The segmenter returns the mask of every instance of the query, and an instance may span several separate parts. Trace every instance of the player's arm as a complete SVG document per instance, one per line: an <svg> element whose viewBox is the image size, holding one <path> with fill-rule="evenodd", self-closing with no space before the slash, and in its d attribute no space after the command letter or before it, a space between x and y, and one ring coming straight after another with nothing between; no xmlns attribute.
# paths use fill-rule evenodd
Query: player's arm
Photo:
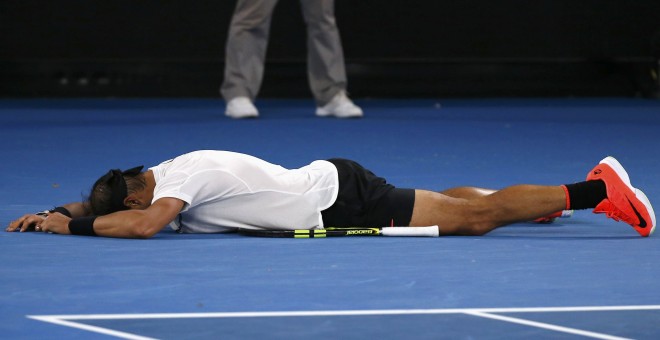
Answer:
<svg viewBox="0 0 660 340"><path fill-rule="evenodd" d="M161 230L177 217L185 203L179 199L166 197L157 200L146 209L142 210L130 210L122 211L107 215L98 217L94 222L94 231L99 236L129 238L150 238Z"/></svg>
<svg viewBox="0 0 660 340"><path fill-rule="evenodd" d="M86 202L75 202L67 204L66 204L61 207L65 209L69 212L71 218L76 218L81 217L88 216L92 215L92 213L88 203Z"/></svg>
<svg viewBox="0 0 660 340"><path fill-rule="evenodd" d="M96 217L92 216L74 219L73 220L61 214L52 214L39 225L40 231L64 234L76 234L123 238L150 238L164 228L170 222L174 220L183 207L184 202L178 199L165 197L167 198L160 198L144 210L129 210L121 211L106 215Z"/></svg>
<svg viewBox="0 0 660 340"><path fill-rule="evenodd" d="M31 214L27 214L13 221L7 226L6 231L12 232L18 230L22 232L34 230L42 223L47 216L61 213L72 218L77 218L91 215L91 212L87 203L83 202L72 202L56 208L52 210Z"/></svg>

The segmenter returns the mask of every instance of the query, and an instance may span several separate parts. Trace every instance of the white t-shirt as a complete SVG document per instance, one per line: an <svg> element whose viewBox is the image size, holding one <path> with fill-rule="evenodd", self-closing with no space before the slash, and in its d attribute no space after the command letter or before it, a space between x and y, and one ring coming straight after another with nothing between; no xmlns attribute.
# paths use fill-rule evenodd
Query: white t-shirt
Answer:
<svg viewBox="0 0 660 340"><path fill-rule="evenodd" d="M152 203L161 198L170 197L182 200L185 204L180 214L170 225L175 230L185 233L214 233L232 231L236 228L267 229L323 229L323 224L320 211L328 208L335 202L338 192L338 175L336 167L328 161L317 161L298 169L287 169L248 155L233 152L204 150L188 153L150 168L153 172L156 184Z"/></svg>

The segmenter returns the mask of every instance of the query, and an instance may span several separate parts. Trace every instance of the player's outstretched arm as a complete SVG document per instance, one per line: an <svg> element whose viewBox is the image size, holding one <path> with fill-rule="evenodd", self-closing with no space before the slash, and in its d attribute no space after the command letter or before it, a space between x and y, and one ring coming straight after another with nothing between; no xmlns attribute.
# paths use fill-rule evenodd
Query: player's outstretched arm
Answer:
<svg viewBox="0 0 660 340"><path fill-rule="evenodd" d="M183 207L184 202L174 198L161 198L143 210L128 210L97 217L89 220L90 235L124 238L150 238L161 230L176 217ZM59 213L52 213L47 216L31 215L26 215L11 223L6 230L11 231L19 230L23 231L32 230L62 234L71 234L70 226L71 218ZM84 206L73 204L63 206L72 209L71 213L74 218L89 216Z"/></svg>
<svg viewBox="0 0 660 340"><path fill-rule="evenodd" d="M71 203L61 206L70 212L72 218L76 218L81 217L88 216L92 215L92 212L89 206L89 202L73 202L75 203Z"/></svg>
<svg viewBox="0 0 660 340"><path fill-rule="evenodd" d="M98 236L128 238L140 238L144 239L152 237L176 218L184 206L184 202L175 198L161 198L156 201L146 209L142 210L130 210L122 211L107 215L98 217L94 222L93 229Z"/></svg>
<svg viewBox="0 0 660 340"><path fill-rule="evenodd" d="M48 215L60 214L52 212L39 212L41 213L27 214L13 221L12 220L5 230L9 232L18 231L23 232L36 230L41 231L40 225ZM82 217L91 215L88 205L83 202L73 202L61 206L64 208L70 213L72 218Z"/></svg>

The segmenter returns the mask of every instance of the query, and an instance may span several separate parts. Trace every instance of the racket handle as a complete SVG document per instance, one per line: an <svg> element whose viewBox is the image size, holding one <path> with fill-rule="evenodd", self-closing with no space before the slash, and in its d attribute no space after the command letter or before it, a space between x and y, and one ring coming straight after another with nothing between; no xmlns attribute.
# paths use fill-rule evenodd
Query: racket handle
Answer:
<svg viewBox="0 0 660 340"><path fill-rule="evenodd" d="M388 227L382 228L382 236L401 236L424 237L439 237L439 231L438 226L427 226L425 227Z"/></svg>

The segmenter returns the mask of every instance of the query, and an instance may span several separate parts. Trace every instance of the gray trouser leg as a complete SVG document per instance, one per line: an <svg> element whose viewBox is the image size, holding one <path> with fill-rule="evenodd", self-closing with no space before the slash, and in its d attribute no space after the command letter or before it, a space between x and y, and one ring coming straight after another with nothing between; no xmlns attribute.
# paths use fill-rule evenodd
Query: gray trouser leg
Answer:
<svg viewBox="0 0 660 340"><path fill-rule="evenodd" d="M220 91L226 101L239 96L245 96L254 100L258 94L262 81L272 13L278 0L238 0L231 22L226 47L224 80Z"/></svg>
<svg viewBox="0 0 660 340"><path fill-rule="evenodd" d="M334 14L334 0L300 0L304 19L307 26L307 49L308 55L307 60L308 78L311 90L319 106L325 105L340 91L346 89L346 75L342 45Z"/></svg>

